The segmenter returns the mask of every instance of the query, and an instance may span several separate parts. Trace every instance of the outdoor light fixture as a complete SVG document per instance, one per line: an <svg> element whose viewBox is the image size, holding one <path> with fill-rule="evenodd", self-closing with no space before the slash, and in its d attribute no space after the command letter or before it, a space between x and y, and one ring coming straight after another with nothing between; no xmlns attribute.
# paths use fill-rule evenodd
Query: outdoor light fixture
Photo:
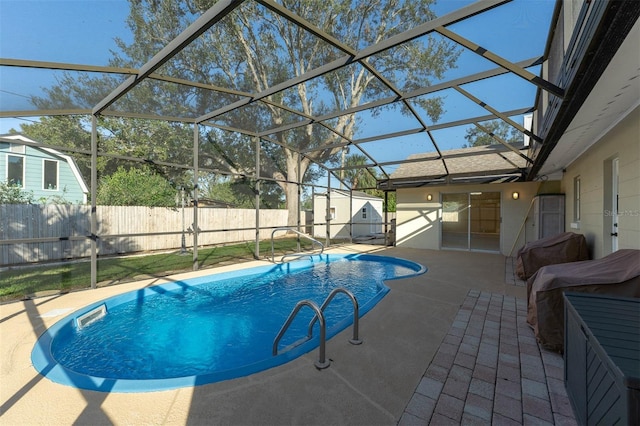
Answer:
<svg viewBox="0 0 640 426"><path fill-rule="evenodd" d="M432 199L432 194L427 194L427 197L426 197L428 201L431 201Z"/></svg>
<svg viewBox="0 0 640 426"><path fill-rule="evenodd" d="M515 191L512 194L513 201L514 200L518 200L519 198L519 192Z"/></svg>

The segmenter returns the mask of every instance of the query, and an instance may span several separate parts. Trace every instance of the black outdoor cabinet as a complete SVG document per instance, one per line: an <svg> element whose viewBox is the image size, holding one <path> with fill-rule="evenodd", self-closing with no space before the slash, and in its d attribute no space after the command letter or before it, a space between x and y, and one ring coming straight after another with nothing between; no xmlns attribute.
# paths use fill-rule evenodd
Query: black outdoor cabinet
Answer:
<svg viewBox="0 0 640 426"><path fill-rule="evenodd" d="M581 293L566 293L564 297L565 301L565 329L564 376L567 392L579 424L632 425L640 424L640 299Z"/></svg>

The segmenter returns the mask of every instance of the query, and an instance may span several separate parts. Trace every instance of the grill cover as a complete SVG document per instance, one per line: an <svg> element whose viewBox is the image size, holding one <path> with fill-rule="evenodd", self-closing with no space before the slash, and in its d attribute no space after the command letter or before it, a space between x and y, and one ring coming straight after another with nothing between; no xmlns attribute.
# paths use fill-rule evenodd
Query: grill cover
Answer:
<svg viewBox="0 0 640 426"><path fill-rule="evenodd" d="M545 266L538 270L527 282L527 322L533 327L536 338L542 346L552 351L563 352L564 338L564 306L563 295L564 291L591 293L640 298L640 250L632 249L623 249L600 259Z"/></svg>
<svg viewBox="0 0 640 426"><path fill-rule="evenodd" d="M560 234L530 242L526 244L517 252L516 273L522 280L527 280L543 266L555 264L587 260L589 259L588 249L584 235L571 232L565 232Z"/></svg>

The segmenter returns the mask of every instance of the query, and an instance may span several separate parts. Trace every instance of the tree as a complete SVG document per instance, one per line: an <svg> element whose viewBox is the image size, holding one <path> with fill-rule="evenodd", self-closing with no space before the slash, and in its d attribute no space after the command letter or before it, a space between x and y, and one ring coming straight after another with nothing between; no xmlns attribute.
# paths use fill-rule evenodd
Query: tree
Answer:
<svg viewBox="0 0 640 426"><path fill-rule="evenodd" d="M91 135L87 128L90 128L90 123L86 117L80 116L54 116L50 117L41 117L39 122L35 122L31 124L21 124L21 133L33 140L50 145L73 148L90 151L91 145ZM71 153L79 168L81 174L87 181L90 175L90 156Z"/></svg>
<svg viewBox="0 0 640 426"><path fill-rule="evenodd" d="M142 206L161 207L170 207L175 206L176 189L163 177L155 173L150 168L136 168L126 169L121 167L113 174L105 178L98 191L97 196L97 204L104 205Z"/></svg>
<svg viewBox="0 0 640 426"><path fill-rule="evenodd" d="M518 130L502 120L493 120L485 122L479 124L507 143L517 143L522 141L522 133ZM464 137L468 142L468 144L464 144L462 148L474 147L499 143L499 142L488 133L476 126L467 129Z"/></svg>
<svg viewBox="0 0 640 426"><path fill-rule="evenodd" d="M100 132L98 138L98 149L100 153L113 154L117 156L98 156L97 172L100 178L109 176L123 166L127 168L131 167L131 162L121 159L122 156L144 159L147 165L157 162L168 162L187 166L192 163L192 130L181 124L166 122L157 120L125 119L114 117L103 117L99 120ZM89 118L85 116L54 116L41 118L39 123L21 124L21 133L34 140L51 145L83 150L85 154L71 152L79 167L81 174L88 180L90 175L91 127ZM154 166L157 173L162 174L177 187L185 185L189 177L183 169ZM54 108L59 105L48 99L34 99L39 108ZM70 87L76 84L70 80L70 75L62 79L65 85Z"/></svg>
<svg viewBox="0 0 640 426"><path fill-rule="evenodd" d="M348 183L351 189L375 188L377 183L377 177L372 170L371 173L367 167L362 167L371 162L369 160L366 156L359 154L353 154L346 157L344 175L345 182Z"/></svg>
<svg viewBox="0 0 640 426"><path fill-rule="evenodd" d="M385 206L385 211L390 212L396 212L396 192L388 192L388 196L386 205Z"/></svg>
<svg viewBox="0 0 640 426"><path fill-rule="evenodd" d="M220 21L158 70L162 74L247 93L257 93L345 55L342 51L255 2L245 2L230 15ZM215 129L204 132L200 149L205 167L219 168L241 177L258 175L262 178L274 179L282 191L288 208L290 225L295 225L298 208L297 184L313 178L308 172L311 162L324 163L334 161L341 148L337 147L308 151L342 141L339 133L351 139L359 123L352 113L320 124L312 124L285 131L278 131L262 141L260 171L255 170L255 142L250 138ZM362 65L353 64L265 98L266 103L252 105L214 117L217 124L246 130L250 132L274 129L299 119L290 110L313 116L357 106L393 93ZM327 32L355 51L374 44L436 17L430 8L434 0L405 1L389 0L292 0L282 2L289 10ZM138 68L152 57L197 17L214 4L216 0L130 0L131 10L128 22L134 37L132 45L116 39L119 49L110 62L111 66ZM406 91L427 86L455 64L458 54L451 43L439 38L429 36L398 48L388 49L364 61ZM198 116L238 101L238 95L230 92L201 90L155 81L151 84L140 85L121 100L121 109L170 116ZM114 87L113 76L67 81L49 92L49 97L56 105L79 104L94 105L106 88ZM438 97L412 101L435 121L442 112L442 101ZM304 150L308 153L301 159L296 150ZM218 155L220 147L226 156Z"/></svg>
<svg viewBox="0 0 640 426"><path fill-rule="evenodd" d="M242 205L240 200L235 195L231 187L232 180L224 176L211 175L206 178L201 180L200 187L200 193L202 197L227 203L238 208L245 208L249 206Z"/></svg>
<svg viewBox="0 0 640 426"><path fill-rule="evenodd" d="M384 191L376 189L378 176L374 169L362 167L370 162L366 156L359 154L353 154L346 157L344 175L344 179L350 186L351 190L362 190L367 194L379 197L384 199ZM396 203L395 192L390 192L387 196L387 204L383 207L387 211L392 212L396 211Z"/></svg>
<svg viewBox="0 0 640 426"><path fill-rule="evenodd" d="M245 178L235 178L228 176L222 176L210 175L204 179L200 179L200 193L203 197L218 201L222 201L230 204L237 208L255 208L255 182ZM277 190L276 185L266 182L261 185L261 203L260 207L274 209L282 207L281 191Z"/></svg>
<svg viewBox="0 0 640 426"><path fill-rule="evenodd" d="M0 181L0 204L33 204L35 200L33 192L24 190L19 186L10 184L7 182Z"/></svg>

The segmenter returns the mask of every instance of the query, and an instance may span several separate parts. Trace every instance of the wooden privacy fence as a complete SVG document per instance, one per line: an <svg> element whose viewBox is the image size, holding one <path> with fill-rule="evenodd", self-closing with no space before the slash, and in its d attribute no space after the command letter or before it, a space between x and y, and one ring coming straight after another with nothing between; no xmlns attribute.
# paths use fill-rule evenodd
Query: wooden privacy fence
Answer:
<svg viewBox="0 0 640 426"><path fill-rule="evenodd" d="M41 205L17 204L13 205L0 205L0 265L5 266L36 262L86 257L90 256L90 217L91 207L84 205ZM99 255L120 254L147 251L177 249L181 247L183 224L183 212L181 208L122 206L97 206L98 250ZM255 240L256 212L251 209L226 209L203 207L198 209L198 246ZM273 228L286 225L289 212L285 210L260 210L260 239L269 239ZM193 246L193 207L185 207L184 212L185 239L187 248ZM15 240L32 240L28 242L19 242Z"/></svg>

